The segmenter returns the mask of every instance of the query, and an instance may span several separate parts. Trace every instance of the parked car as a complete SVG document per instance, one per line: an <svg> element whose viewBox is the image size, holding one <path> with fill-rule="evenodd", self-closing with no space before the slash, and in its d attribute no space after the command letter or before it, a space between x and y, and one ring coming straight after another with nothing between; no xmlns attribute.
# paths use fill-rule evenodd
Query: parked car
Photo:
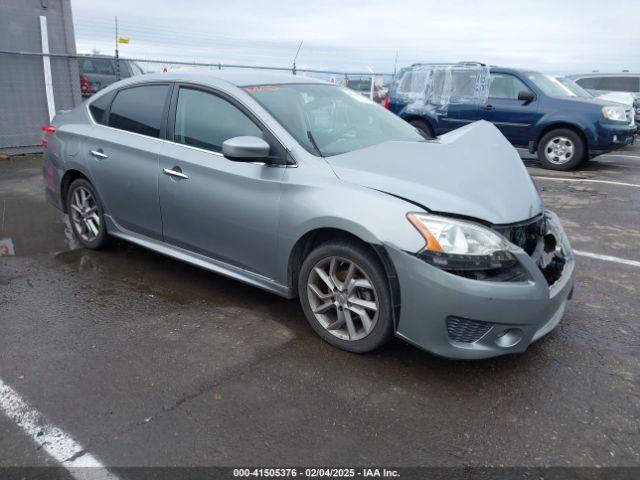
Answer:
<svg viewBox="0 0 640 480"><path fill-rule="evenodd" d="M625 105L633 111L634 107L635 98L632 94L625 92L610 92L602 94L595 94L588 91L580 86L573 80L567 77L555 77L560 83L570 91L573 95L584 98L598 98L602 100L610 101L620 103Z"/></svg>
<svg viewBox="0 0 640 480"><path fill-rule="evenodd" d="M404 69L390 89L389 100L386 104L390 110L409 122L429 137L437 136L478 120L486 120L494 124L514 146L528 148L531 153L536 153L543 167L558 170L567 170L577 167L584 159L608 152L633 142L636 129L633 118L622 105L593 98L570 97L566 88L553 78L537 72L495 67L490 67L489 95L486 103L451 103L445 112L429 109L410 101L402 93L403 86L413 84L412 75L421 73L411 68Z"/></svg>
<svg viewBox="0 0 640 480"><path fill-rule="evenodd" d="M634 103L636 123L640 123L640 74L636 74L625 72L620 73L595 73L571 75L567 77L572 79L579 85L593 94L598 97L613 92L620 92L632 94L634 98Z"/></svg>
<svg viewBox="0 0 640 480"><path fill-rule="evenodd" d="M144 73L141 67L134 61L120 59L117 64L114 57L92 55L79 57L79 65L81 92L84 97L88 97L99 91L103 88L121 79L127 78ZM116 69L119 64L119 73Z"/></svg>
<svg viewBox="0 0 640 480"><path fill-rule="evenodd" d="M176 73L146 75L117 82L71 111L59 113L45 129L44 175L47 200L69 214L74 234L85 248L100 249L114 236L292 299L298 296L310 326L331 345L355 352L371 351L395 335L419 347L445 357L473 359L521 352L559 323L574 287L574 255L556 214L544 209L541 198L516 151L490 122L477 122L429 142L406 122L356 93L322 81L298 76L247 72Z"/></svg>
<svg viewBox="0 0 640 480"><path fill-rule="evenodd" d="M369 99L371 95L371 84L372 80L369 76L368 78L347 78L344 82L344 86L363 95ZM382 86L374 83L373 97L372 100L377 103L382 103L387 93Z"/></svg>

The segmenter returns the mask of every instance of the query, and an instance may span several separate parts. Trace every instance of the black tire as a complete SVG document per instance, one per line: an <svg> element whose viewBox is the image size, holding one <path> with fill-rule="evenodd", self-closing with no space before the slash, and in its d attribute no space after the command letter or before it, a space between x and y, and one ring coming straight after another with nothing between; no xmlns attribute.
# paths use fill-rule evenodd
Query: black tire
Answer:
<svg viewBox="0 0 640 480"><path fill-rule="evenodd" d="M84 247L95 250L103 249L109 246L111 242L111 238L107 234L104 216L104 210L94 189L90 182L83 178L80 178L73 181L69 187L66 198L66 202L67 212L69 216L69 220L74 236ZM91 194L96 211L97 217L99 221L97 228L98 233L94 237L87 238L83 234L79 225L74 219L76 214L72 206L72 201L76 192L79 192L82 188ZM95 226L95 222L92 224Z"/></svg>
<svg viewBox="0 0 640 480"><path fill-rule="evenodd" d="M409 123L417 129L418 129L423 136L427 139L432 139L436 138L432 128L428 123L422 120L411 120Z"/></svg>
<svg viewBox="0 0 640 480"><path fill-rule="evenodd" d="M388 280L384 269L376 255L362 244L354 240L337 240L322 244L316 248L304 259L298 279L298 292L303 310L308 321L317 334L330 344L341 349L358 353L368 352L381 346L393 336L393 330L392 303L388 285ZM315 266L332 257L338 257L346 261L354 263L374 287L374 295L377 302L377 313L370 331L362 338L352 340L339 338L328 330L320 323L313 311L310 302L311 294L307 286ZM359 322L357 314L353 319L354 324ZM364 329L364 322L359 325Z"/></svg>
<svg viewBox="0 0 640 480"><path fill-rule="evenodd" d="M543 136L538 144L537 153L538 158L543 168L564 171L571 170L579 166L582 162L586 160L586 146L584 141L581 136L572 130L564 128L558 128L550 131ZM563 158L563 155L554 156L553 150L549 143L558 139L567 139L572 145L572 153L571 157ZM563 140L559 140L555 143L562 144ZM553 158L557 158L554 162Z"/></svg>

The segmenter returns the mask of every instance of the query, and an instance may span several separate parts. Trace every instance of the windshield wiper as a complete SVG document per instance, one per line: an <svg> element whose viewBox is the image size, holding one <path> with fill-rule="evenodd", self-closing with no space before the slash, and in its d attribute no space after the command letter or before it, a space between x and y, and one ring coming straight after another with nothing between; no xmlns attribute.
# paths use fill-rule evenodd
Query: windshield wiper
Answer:
<svg viewBox="0 0 640 480"><path fill-rule="evenodd" d="M312 145L317 152L320 157L324 157L314 138L310 130L307 130L307 135Z"/></svg>

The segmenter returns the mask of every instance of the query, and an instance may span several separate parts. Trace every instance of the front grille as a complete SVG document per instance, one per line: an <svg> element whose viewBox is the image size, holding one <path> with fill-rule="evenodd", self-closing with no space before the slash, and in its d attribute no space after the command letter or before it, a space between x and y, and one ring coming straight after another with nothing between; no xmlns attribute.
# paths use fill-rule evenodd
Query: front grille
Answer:
<svg viewBox="0 0 640 480"><path fill-rule="evenodd" d="M487 322L472 320L452 316L447 318L447 332L449 337L452 341L466 343L472 343L480 339L491 328L492 324Z"/></svg>

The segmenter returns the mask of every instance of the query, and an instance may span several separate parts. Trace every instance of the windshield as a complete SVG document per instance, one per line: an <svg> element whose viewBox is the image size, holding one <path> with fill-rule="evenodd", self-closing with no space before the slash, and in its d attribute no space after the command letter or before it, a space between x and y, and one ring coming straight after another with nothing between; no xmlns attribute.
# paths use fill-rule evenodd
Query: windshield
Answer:
<svg viewBox="0 0 640 480"><path fill-rule="evenodd" d="M584 89L571 79L564 77L557 77L557 79L562 85L568 89L578 97L589 98L594 97L589 92Z"/></svg>
<svg viewBox="0 0 640 480"><path fill-rule="evenodd" d="M251 95L308 151L315 155L332 156L360 149L388 141L420 141L425 140L413 126L361 95L352 91L332 85L316 84L282 84L246 87L245 90Z"/></svg>
<svg viewBox="0 0 640 480"><path fill-rule="evenodd" d="M556 79L549 75L531 72L526 74L526 77L530 80L541 90L546 94L550 96L561 97L573 97L577 95L563 85Z"/></svg>

